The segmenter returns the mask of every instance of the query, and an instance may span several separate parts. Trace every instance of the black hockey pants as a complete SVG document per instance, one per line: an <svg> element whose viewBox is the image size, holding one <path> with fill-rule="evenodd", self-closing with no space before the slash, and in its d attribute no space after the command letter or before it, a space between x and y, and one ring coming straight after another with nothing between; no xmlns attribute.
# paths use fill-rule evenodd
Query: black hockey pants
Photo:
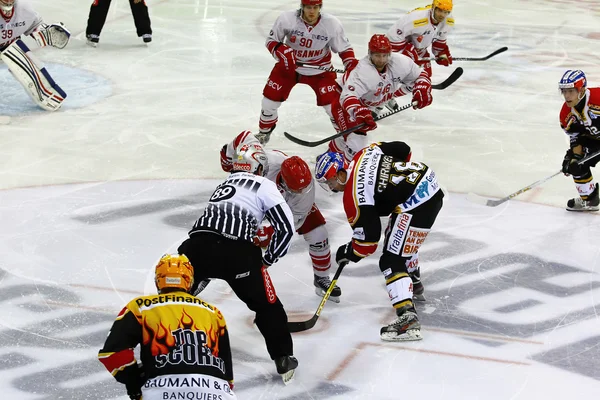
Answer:
<svg viewBox="0 0 600 400"><path fill-rule="evenodd" d="M99 36L101 32L106 20L111 1L112 0L94 0L91 7L87 24L86 35L94 34ZM145 34L152 34L150 17L149 16L148 8L144 0L129 0L130 5L134 20L137 32L137 36L140 37Z"/></svg>
<svg viewBox="0 0 600 400"><path fill-rule="evenodd" d="M277 296L272 282L266 270L262 264L262 253L260 248L247 241L229 239L219 234L207 232L196 232L179 246L178 253L187 255L194 269L194 285L191 292L195 291L201 280L208 278L216 278L226 280L239 299L246 304L248 308L256 313L255 323L263 336L271 359L287 355L293 355L293 345L292 338L287 326L287 315L282 304Z"/></svg>

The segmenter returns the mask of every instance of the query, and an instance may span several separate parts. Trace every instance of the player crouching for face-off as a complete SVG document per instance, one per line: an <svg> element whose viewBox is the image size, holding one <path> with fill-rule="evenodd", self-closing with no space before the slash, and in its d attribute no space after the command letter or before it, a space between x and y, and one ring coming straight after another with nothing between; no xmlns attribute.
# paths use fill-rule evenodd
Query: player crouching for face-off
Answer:
<svg viewBox="0 0 600 400"><path fill-rule="evenodd" d="M314 182L309 168L306 162L297 156L290 157L281 151L264 149L265 153L268 159L268 165L264 174L265 177L275 183L292 211L294 222L294 229L303 236L308 245L313 268L315 292L318 296L323 296L331 284L329 277L331 262L329 240L324 217L315 203L315 197ZM236 150L246 146L259 144L257 138L249 131L243 131L231 142L223 146L220 153L221 167L226 173L231 171L236 154ZM271 225L263 225L257 232L257 244L264 249L269 245L274 230ZM329 299L335 302L340 302L341 289L335 285Z"/></svg>
<svg viewBox="0 0 600 400"><path fill-rule="evenodd" d="M331 68L331 52L339 53L347 72L352 70L358 62L350 43L346 37L341 23L336 17L320 11L324 0L301 0L300 9L283 12L277 19L266 41L266 47L277 61L264 88L261 113L259 123L259 133L255 135L262 144L267 144L278 120L278 109L287 99L294 86L299 83L309 85L316 95L317 105L322 107L332 120L331 104L337 96L336 73L316 69L314 67Z"/></svg>
<svg viewBox="0 0 600 400"><path fill-rule="evenodd" d="M565 100L560 113L560 125L570 138L570 146L563 160L562 171L565 175L572 175L579 197L568 200L567 211L598 211L600 203L599 186L594 180L590 168L595 166L600 160L600 155L593 157L581 165L577 163L580 159L600 151L600 88L587 88L587 79L582 70L567 70L563 75L559 83L559 89Z"/></svg>
<svg viewBox="0 0 600 400"><path fill-rule="evenodd" d="M71 33L61 24L45 24L40 16L28 3L17 0L0 0L0 54L0 58L7 66L12 75L19 81L36 104L45 110L52 111L59 109L67 95L55 82L40 61L33 54L28 47L20 38L24 35L28 35L35 39L40 48L50 45L62 49L67 45Z"/></svg>
<svg viewBox="0 0 600 400"><path fill-rule="evenodd" d="M433 169L421 162L410 161L411 155L410 147L403 142L374 143L358 153L350 165L346 165L342 156L338 153L328 152L320 156L315 167L315 178L325 189L343 192L343 205L353 232L351 241L337 249L336 258L338 264L359 261L375 252L381 235L380 217L390 216L385 235L383 252L379 261L379 267L385 278L388 294L398 318L380 330L381 339L387 341L421 340L420 323L412 299L424 300L418 260L418 251L431 229L443 204L443 195Z"/></svg>
<svg viewBox="0 0 600 400"><path fill-rule="evenodd" d="M138 297L130 301L119 314L110 331L103 348L99 351L98 358L117 381L126 385L127 393L132 400L145 400L218 398L224 400L235 400L236 396L232 390L233 382L232 357L227 326L224 317L217 308L190 294L193 283L194 270L185 255L163 255L155 269L155 283L159 294ZM142 364L138 364L134 354L134 347L141 345L140 356Z"/></svg>
<svg viewBox="0 0 600 400"><path fill-rule="evenodd" d="M341 93L332 106L332 111L334 115L336 131L341 132L358 125L365 124L359 130L331 141L329 145L329 151L343 153L347 162L351 161L356 153L369 144L366 132L377 128L373 115L377 108L395 97L403 96L412 92L413 109L424 108L432 103L431 85L430 76L409 58L402 54L392 53L390 42L384 35L377 34L372 36L369 42L369 55L360 60L353 72L344 74L340 81Z"/></svg>

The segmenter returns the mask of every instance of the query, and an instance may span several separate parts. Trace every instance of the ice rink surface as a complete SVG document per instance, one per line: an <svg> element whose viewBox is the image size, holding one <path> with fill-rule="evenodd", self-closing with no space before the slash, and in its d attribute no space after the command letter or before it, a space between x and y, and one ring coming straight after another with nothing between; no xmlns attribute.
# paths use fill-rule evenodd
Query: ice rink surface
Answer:
<svg viewBox="0 0 600 400"><path fill-rule="evenodd" d="M600 220L597 214L568 213L563 205L577 193L570 178L561 176L496 208L486 207L466 201L467 191L500 198L559 170L568 143L557 122L562 101L556 84L565 69L583 68L592 87L599 85L600 5L596 0L467 0L454 2L455 29L448 40L454 57L483 56L504 45L510 50L486 62L456 63L448 69L434 65L434 83L443 80L457 65L466 69L462 78L448 89L434 92L434 104L423 110L409 110L379 123L372 140L404 140L413 147L413 159L428 163L449 195L420 256L427 301L418 305L425 340L411 343L383 343L378 329L394 317L377 263L377 254L345 269L339 281L343 292L341 304L327 303L315 329L294 336L295 353L300 363L294 383L284 387L267 354L261 335L251 324L253 316L222 281L211 283L202 296L219 307L228 321L234 354L235 388L239 399L534 399L595 398L600 391ZM263 87L274 61L264 46L264 38L280 11L296 8L298 1L148 0L155 37L149 48L136 36L127 1L114 0L98 48L86 47L84 33L90 1L30 0L49 23L63 21L74 36L65 50L42 49L35 52L69 96L60 112L46 113L35 108L21 88L0 64L0 340L0 390L2 399L126 399L124 387L116 383L95 358L114 318L129 299L153 291L153 267L162 253L174 251L199 214L213 189L224 176L218 161L218 149L243 129L257 129ZM359 58L365 55L370 35L384 32L401 14L427 2L326 0L324 11L339 16ZM314 93L299 85L280 110L280 121L269 146L311 160L326 148L306 149L284 139L283 130L313 141L334 133L324 112L314 105ZM289 254L269 270L291 320L310 318L320 301L313 291L310 261L303 238L295 237ZM325 216L333 251L351 237L339 199L318 189L317 201Z"/></svg>

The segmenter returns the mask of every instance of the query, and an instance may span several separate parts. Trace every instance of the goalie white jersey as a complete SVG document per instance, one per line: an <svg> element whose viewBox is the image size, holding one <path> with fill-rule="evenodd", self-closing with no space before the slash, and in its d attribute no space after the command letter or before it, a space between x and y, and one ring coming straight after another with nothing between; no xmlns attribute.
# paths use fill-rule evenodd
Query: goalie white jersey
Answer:
<svg viewBox="0 0 600 400"><path fill-rule="evenodd" d="M407 43L411 43L420 54L424 54L433 41L445 41L449 31L454 24L454 19L450 13L445 20L436 25L431 22L431 4L429 6L413 10L403 16L390 28L386 34L392 46L393 51L400 51Z"/></svg>
<svg viewBox="0 0 600 400"><path fill-rule="evenodd" d="M314 178L311 182L308 189L303 193L292 193L284 189L281 184L279 175L283 161L287 159L288 155L279 150L264 149L268 159L268 167L264 177L276 184L279 191L292 211L295 231L302 226L312 207L315 201ZM243 144L259 144L259 142L253 134L249 131L244 131L237 136L233 141L227 144L226 155L230 159L235 156L235 149Z"/></svg>
<svg viewBox="0 0 600 400"><path fill-rule="evenodd" d="M271 53L277 43L283 43L293 49L298 64L304 64L315 66L331 67L331 52L342 53L352 49L351 45L345 34L342 24L335 16L325 13L321 13L319 21L313 27L307 24L299 17L299 11L292 10L282 13L277 19L266 40L266 45ZM298 67L296 72L308 76L317 75L323 72L313 69ZM352 59L355 56L352 51ZM344 55L339 55L344 59Z"/></svg>
<svg viewBox="0 0 600 400"><path fill-rule="evenodd" d="M12 43L18 39L23 35L31 35L43 22L41 17L26 0L20 0L14 3L13 14L8 22L4 18L0 18L0 51L2 51Z"/></svg>
<svg viewBox="0 0 600 400"><path fill-rule="evenodd" d="M411 91L414 81L418 78L423 70L409 58L401 54L396 53L392 53L388 63L384 71L380 73L373 64L368 56L361 59L354 70L338 79L338 82L342 88L342 92L340 96L340 103L344 108L356 98L362 104L368 107L375 107L385 103L395 97L404 95Z"/></svg>

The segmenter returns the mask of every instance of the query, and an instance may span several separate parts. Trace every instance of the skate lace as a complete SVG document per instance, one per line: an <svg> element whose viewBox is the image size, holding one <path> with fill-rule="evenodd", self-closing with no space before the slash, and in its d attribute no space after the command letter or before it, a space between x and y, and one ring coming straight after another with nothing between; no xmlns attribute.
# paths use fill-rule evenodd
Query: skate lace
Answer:
<svg viewBox="0 0 600 400"><path fill-rule="evenodd" d="M331 285L331 280L328 278L330 277L318 277L317 280L316 280L318 284L326 289Z"/></svg>
<svg viewBox="0 0 600 400"><path fill-rule="evenodd" d="M407 325L411 321L416 319L416 314L410 311L408 311L397 317L389 323L389 326L403 326Z"/></svg>

